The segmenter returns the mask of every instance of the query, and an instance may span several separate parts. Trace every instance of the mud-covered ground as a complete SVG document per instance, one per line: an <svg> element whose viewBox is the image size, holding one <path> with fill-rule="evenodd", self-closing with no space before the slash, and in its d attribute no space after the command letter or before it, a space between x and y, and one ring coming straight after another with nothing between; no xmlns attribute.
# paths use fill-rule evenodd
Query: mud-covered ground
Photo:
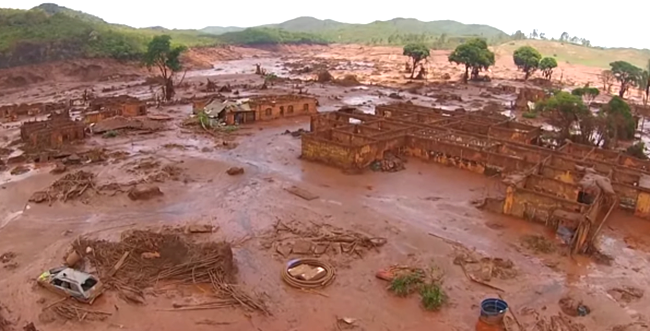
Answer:
<svg viewBox="0 0 650 331"><path fill-rule="evenodd" d="M149 109L150 115L165 115L164 129L151 133L124 132L111 139L97 134L75 149L105 149L103 161L67 167L66 174L50 174L55 164L26 164L30 171L12 176L13 165L0 175L0 254L10 252L0 269L0 313L17 331L30 321L40 330L182 330L313 330L337 330L348 327L364 330L474 330L481 300L502 294L526 330L534 330L535 321L562 315L559 300L567 296L586 305L591 312L585 317L563 317L575 324L573 330L647 330L650 296L622 298L615 289L629 288L650 289L649 224L620 211L613 215L603 231L601 249L613 262L565 254L560 240L540 225L479 210L472 204L498 186L491 179L461 170L410 160L403 171L393 173L373 172L350 176L330 167L300 160L300 139L284 132L309 128L309 118L295 118L246 126L214 137L182 125L192 112L191 105L179 104ZM197 222L211 224L219 229L203 239L237 242L233 247L239 285L268 304L271 317L234 308L212 310L168 311L173 305L204 301L207 295L201 287L168 287L147 294L145 304L130 304L109 290L91 308L112 313L105 321L65 321L42 312L59 297L35 285L35 280L42 271L60 265L71 242L80 234L115 239L124 229L184 225ZM505 107L515 96L486 94L488 86L524 84L495 78L491 83L463 85L445 81L407 83L400 71L405 61L394 49L348 46L336 48L284 49L283 53L230 49L226 61L214 62L215 53L199 53L202 63L213 62L215 68L189 71L177 98L201 95L206 77L243 95L306 92L319 98L319 112L351 105L371 113L377 104L409 100L417 104L469 110L480 109L491 102ZM279 221L330 225L387 239L387 245L358 256L329 255L337 273L334 282L316 293L297 290L284 284L279 275L287 259L265 245L267 235ZM127 94L146 99L158 90L145 83L140 70L137 75L101 81L60 80L5 89L2 102L30 102L77 97L91 87L98 96ZM121 192L89 192L79 199L37 204L28 201L36 191L44 190L57 179L78 169L95 173L99 185L146 180L159 186L164 195L149 201L133 201ZM377 270L396 264L443 270L443 286L450 300L439 312L424 311L415 295L402 299L387 291L387 283L374 277ZM474 249L479 255L513 261L513 273L489 281L503 292L470 281L454 259ZM345 86L297 80L314 78L304 67L327 67L337 78L352 73L369 85ZM264 79L253 74L255 63L280 76L296 80L280 81L266 90L258 90ZM0 140L3 147L18 136L18 123L3 123ZM309 202L284 190L294 185L319 196ZM515 69L500 61L493 73L497 77ZM167 165L177 170L174 176L154 177ZM553 248L541 251L528 240L535 237ZM434 66L459 71L434 54ZM230 176L225 172L233 166L245 169L242 175ZM337 318L355 318L354 325L337 325ZM576 77L587 77L590 73L577 71ZM459 95L462 101L449 99L447 95Z"/></svg>

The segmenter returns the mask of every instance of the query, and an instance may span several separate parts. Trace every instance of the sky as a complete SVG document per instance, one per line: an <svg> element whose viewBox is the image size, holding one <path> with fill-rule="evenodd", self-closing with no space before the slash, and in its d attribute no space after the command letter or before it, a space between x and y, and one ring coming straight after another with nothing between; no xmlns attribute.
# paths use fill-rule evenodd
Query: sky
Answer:
<svg viewBox="0 0 650 331"><path fill-rule="evenodd" d="M313 2L302 0L266 0L212 1L185 0L181 1L121 0L98 1L78 0L59 0L54 2L62 6L81 11L100 17L108 22L124 24L135 27L161 26L172 29L199 29L209 26L234 26L245 27L282 22L301 16L309 16L349 23L369 23L376 20L389 20L396 17L415 18L422 21L453 20L468 24L488 24L510 34L520 30L528 34L535 29L557 39L565 31L570 35L588 39L593 46L650 48L650 32L647 27L644 16L650 14L650 0L623 0L599 3L585 0L553 0L537 1L505 0L423 1L418 0L402 3L394 1L336 0ZM0 0L0 8L28 9L36 6L44 1L20 0ZM612 15L618 3L626 15Z"/></svg>

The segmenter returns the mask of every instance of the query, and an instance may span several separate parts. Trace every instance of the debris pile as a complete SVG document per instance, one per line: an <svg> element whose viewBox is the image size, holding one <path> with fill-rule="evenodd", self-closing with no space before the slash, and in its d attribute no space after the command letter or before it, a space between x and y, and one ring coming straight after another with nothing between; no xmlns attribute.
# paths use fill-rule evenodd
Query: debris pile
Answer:
<svg viewBox="0 0 650 331"><path fill-rule="evenodd" d="M150 183L155 182L164 182L169 179L176 181L181 180L181 176L183 173L183 169L173 164L167 164L160 168L161 164L160 162L152 157L137 160L126 164L127 172L138 175L146 175L146 177L138 182Z"/></svg>
<svg viewBox="0 0 650 331"><path fill-rule="evenodd" d="M18 263L13 261L13 260L16 256L17 255L13 252L9 251L10 252L6 252L1 255L0 256L0 262L2 265L4 269L14 269L18 267Z"/></svg>
<svg viewBox="0 0 650 331"><path fill-rule="evenodd" d="M335 79L334 78L329 71L325 70L321 71L317 74L317 82L323 83L328 82L330 82Z"/></svg>
<svg viewBox="0 0 650 331"><path fill-rule="evenodd" d="M405 169L404 163L403 159L390 153L386 153L383 159L378 161L373 162L370 167L373 171L394 172L400 171Z"/></svg>
<svg viewBox="0 0 650 331"><path fill-rule="evenodd" d="M382 246L387 242L385 238L371 237L363 234L345 230L326 224L313 224L308 226L296 221L287 224L278 219L271 233L266 236L262 239L262 246L269 249L273 249L283 257L287 257L291 255L314 256L319 256L327 254L333 255L344 254L350 255L354 254L360 257L367 251L371 249L377 249Z"/></svg>
<svg viewBox="0 0 650 331"><path fill-rule="evenodd" d="M574 299L574 298L568 295L561 298L558 303L562 312L567 315L574 317L581 316L585 316L590 313L590 309L585 305L584 305L582 301Z"/></svg>
<svg viewBox="0 0 650 331"><path fill-rule="evenodd" d="M491 257L485 257L477 258L474 254L468 253L461 253L455 257L454 264L461 265L466 273L485 282L489 282L493 279L509 280L517 277L518 272L511 260Z"/></svg>
<svg viewBox="0 0 650 331"><path fill-rule="evenodd" d="M361 84L355 75L349 74L344 76L344 78L336 80L336 84L343 86L356 86L361 85Z"/></svg>
<svg viewBox="0 0 650 331"><path fill-rule="evenodd" d="M227 174L231 176L240 175L244 173L244 169L240 167L230 167L226 172Z"/></svg>
<svg viewBox="0 0 650 331"><path fill-rule="evenodd" d="M541 235L526 235L522 237L522 242L525 247L536 252L547 254L555 252L557 248L555 243L549 240L545 237Z"/></svg>
<svg viewBox="0 0 650 331"><path fill-rule="evenodd" d="M136 185L130 189L128 193L128 197L132 200L148 200L163 195L163 193L158 186L152 185Z"/></svg>
<svg viewBox="0 0 650 331"><path fill-rule="evenodd" d="M144 303L144 298L142 290L162 282L169 284L193 284L202 283L211 285L219 301L219 307L241 306L249 310L257 310L269 313L262 302L252 298L233 284L235 273L231 245L225 242L194 243L180 229L157 232L142 230L132 230L123 232L119 242L93 239L82 237L72 242L73 249L89 262L107 287L118 290L124 299L137 303ZM183 308L187 311L188 306L178 307L173 309Z"/></svg>
<svg viewBox="0 0 650 331"><path fill-rule="evenodd" d="M299 130L293 131L287 130L282 134L285 135L290 135L293 137L299 137L303 134L307 133L307 131L301 128L297 129Z"/></svg>
<svg viewBox="0 0 650 331"><path fill-rule="evenodd" d="M180 181L180 176L183 172L182 168L169 164L162 167L160 171L150 175L143 180L146 182L164 182L169 179L176 181Z"/></svg>
<svg viewBox="0 0 650 331"><path fill-rule="evenodd" d="M537 317L537 321L533 327L532 331L587 331L587 328L583 325L579 323L572 322L570 318L562 314L558 314L550 317L551 318L543 318Z"/></svg>
<svg viewBox="0 0 650 331"><path fill-rule="evenodd" d="M97 190L95 186L95 174L83 170L68 174L54 182L46 191L38 191L33 194L29 201L39 203L46 201L48 201L51 205L53 201L59 200L63 202L70 200L80 198L89 189Z"/></svg>
<svg viewBox="0 0 650 331"><path fill-rule="evenodd" d="M89 309L70 302L61 302L49 308L59 316L67 320L88 321L103 321L113 313Z"/></svg>
<svg viewBox="0 0 650 331"><path fill-rule="evenodd" d="M127 118L120 116L116 116L101 121L92 126L91 129L93 133L103 133L111 131L124 130L139 130L151 132L161 130L164 128L164 124L147 118Z"/></svg>
<svg viewBox="0 0 650 331"><path fill-rule="evenodd" d="M622 302L629 303L633 301L636 301L642 298L644 294L644 290L637 288L629 286L624 286L621 288L612 288L606 292L613 297L617 302Z"/></svg>
<svg viewBox="0 0 650 331"><path fill-rule="evenodd" d="M6 311L6 310L1 304L0 306L0 331L10 331L12 326L12 323L6 318L4 314Z"/></svg>

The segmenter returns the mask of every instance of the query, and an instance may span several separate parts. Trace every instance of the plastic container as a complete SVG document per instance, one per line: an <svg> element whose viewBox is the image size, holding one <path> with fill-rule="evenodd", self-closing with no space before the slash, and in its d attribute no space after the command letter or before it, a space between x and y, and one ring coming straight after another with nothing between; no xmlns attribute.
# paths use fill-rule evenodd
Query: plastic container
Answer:
<svg viewBox="0 0 650 331"><path fill-rule="evenodd" d="M503 320L504 316L508 309L508 304L503 300L495 298L490 298L482 301L480 306L481 310L479 320L484 323L490 325L501 325Z"/></svg>
<svg viewBox="0 0 650 331"><path fill-rule="evenodd" d="M475 329L475 331L504 331L503 327L500 325L493 325L487 324L483 322L479 319L476 324Z"/></svg>

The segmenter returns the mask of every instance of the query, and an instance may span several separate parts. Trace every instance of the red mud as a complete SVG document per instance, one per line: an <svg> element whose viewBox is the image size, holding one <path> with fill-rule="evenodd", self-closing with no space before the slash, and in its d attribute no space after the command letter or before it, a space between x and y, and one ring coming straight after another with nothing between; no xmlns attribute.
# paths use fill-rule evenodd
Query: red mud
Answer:
<svg viewBox="0 0 650 331"><path fill-rule="evenodd" d="M484 197L486 190L494 184L488 178L457 169L410 160L403 171L393 173L373 172L349 176L334 168L300 160L300 139L282 133L310 127L308 118L286 119L243 127L229 135L209 136L180 125L192 113L191 104L149 108L149 114L172 117L163 130L148 134L123 133L114 138L92 137L85 142L85 147L106 148L109 155L120 155L102 163L77 166L96 174L100 185L138 181L151 174L129 171L138 162L152 158L160 163L157 169L171 163L183 172L178 179L168 178L155 183L164 194L145 201L131 201L126 194L105 195L87 194L83 199L51 205L27 203L29 197L62 176L48 173L55 164L44 164L24 175L12 176L5 170L0 178L0 253L15 252L16 269L0 268L0 302L12 312L3 316L20 326L33 321L39 330L112 330L116 328L147 330L218 330L336 330L336 318L353 317L359 330L472 330L478 318L480 301L498 292L470 281L455 263L455 242L488 256L512 260L519 273L514 279L494 281L520 320L530 328L535 322L533 311L546 319L560 312L559 300L568 294L587 303L592 313L584 317L571 317L573 322L584 324L587 330L612 330L615 326L647 321L650 302L648 295L622 306L606 292L615 287L649 288L650 224L621 212L612 216L601 240L603 252L615 258L611 265L596 264L590 258L536 253L520 244L524 235L540 234L559 245L559 241L541 225L478 210L470 202ZM113 313L103 322L52 321L41 315L42 308L59 298L33 285L33 280L46 269L60 265L71 240L87 232L103 238L116 238L123 229L175 225L184 226L193 222L208 223L219 230L201 237L205 240L228 240L242 242L233 248L239 283L244 289L264 299L273 315L269 317L232 308L203 311L162 312L176 303L204 301L204 289L197 287L173 287L147 295L145 305L129 305L112 292L105 293L91 308ZM388 239L378 252L369 252L359 259L331 258L337 272L335 282L315 294L290 288L281 281L280 273L287 260L261 246L261 238L279 220L328 224ZM215 63L223 72L212 70L188 73L188 87L179 89L179 98L197 95L207 75L219 85L239 85L240 95L295 92L296 83L319 98L321 112L352 104L370 112L374 105L394 101L386 96L394 91L416 103L428 105L438 102L426 93L452 93L462 95L464 102L447 102L445 107L482 107L489 100L478 96L484 86L425 86L415 93L374 86L362 89L302 82L280 82L266 91L257 90L263 79L252 74L255 62L264 61L272 68L282 60L275 58L250 58L255 54L270 54L258 51L242 54L239 60ZM443 286L451 301L439 312L427 312L420 306L416 295L400 299L386 290L387 283L375 278L376 271L394 264L439 268L445 273ZM356 58L376 57L398 69L405 61L391 48L356 48ZM64 88L39 86L9 93L12 100L28 102ZM149 96L150 87L116 81L117 90L108 93ZM329 48L321 57L343 57L354 61L352 46ZM320 197L309 202L284 190L295 185ZM245 173L231 177L225 172L232 167L242 167ZM16 128L3 127L0 136L15 137ZM83 89L66 87L70 95L82 94ZM201 51L206 61L215 61L209 51ZM295 49L316 53L324 48L304 48ZM235 140L237 148L226 148L223 143ZM397 69L387 75L398 76ZM285 56L294 56L288 48ZM445 56L436 52L434 59Z"/></svg>

